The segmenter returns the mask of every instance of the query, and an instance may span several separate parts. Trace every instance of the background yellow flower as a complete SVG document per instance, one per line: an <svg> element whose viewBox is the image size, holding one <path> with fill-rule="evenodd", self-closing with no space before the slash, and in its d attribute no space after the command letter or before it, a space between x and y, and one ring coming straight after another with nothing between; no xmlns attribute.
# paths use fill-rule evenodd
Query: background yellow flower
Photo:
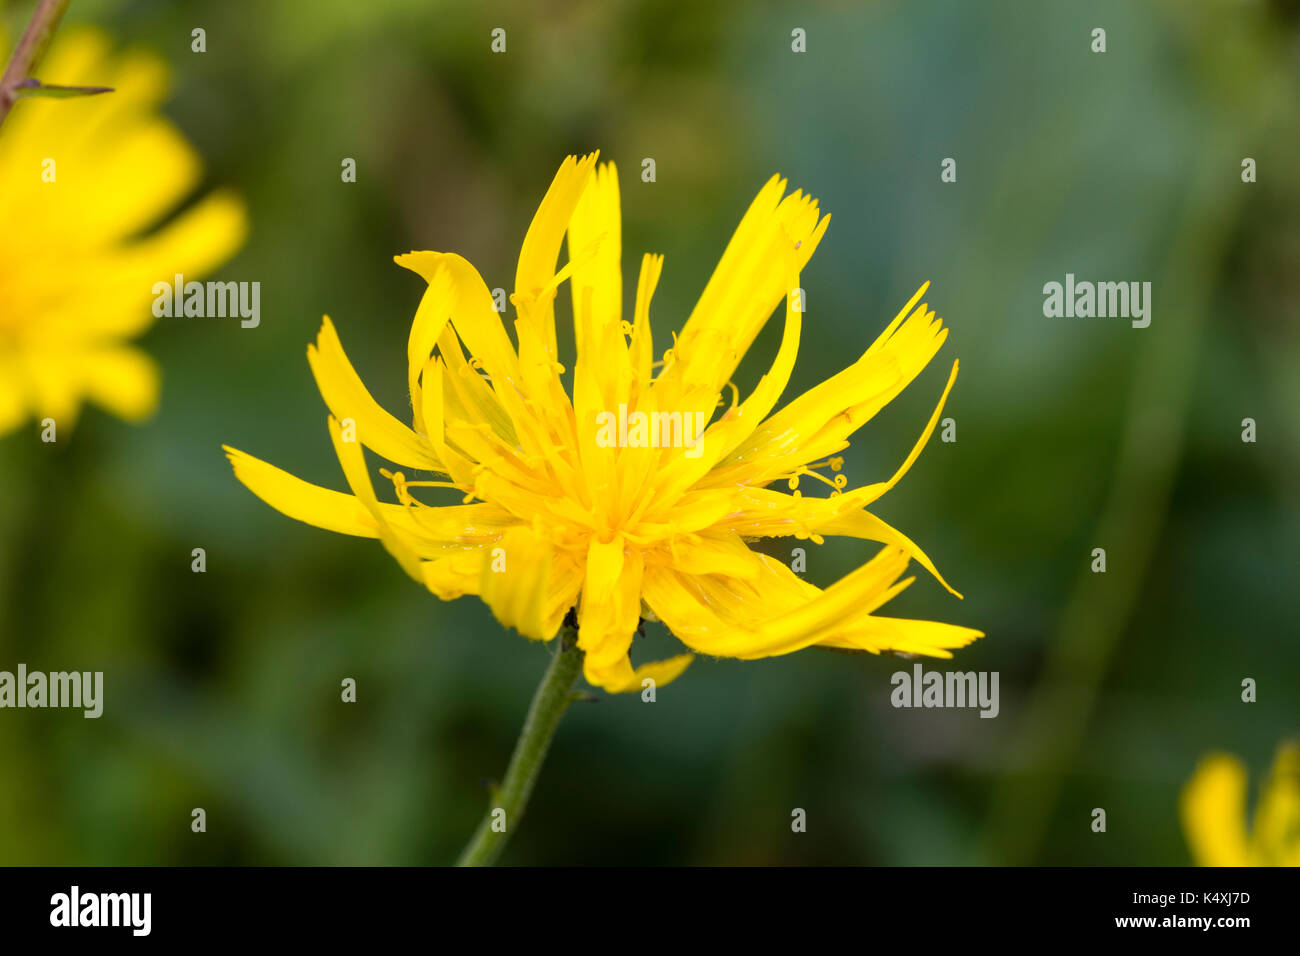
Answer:
<svg viewBox="0 0 1300 956"><path fill-rule="evenodd" d="M202 169L198 155L171 123L157 112L168 82L164 63L147 53L111 54L106 36L86 28L60 31L41 65L39 74L46 83L111 86L115 92L80 99L26 99L16 105L0 131L0 396L0 435L30 418L52 417L62 429L72 425L83 401L92 400L123 419L138 420L154 411L159 391L159 374L151 358L127 341L152 324L152 285L181 273L194 279L225 261L243 243L247 223L242 202L228 193L213 193L156 229L196 187Z"/></svg>
<svg viewBox="0 0 1300 956"><path fill-rule="evenodd" d="M1195 861L1202 866L1300 866L1300 743L1288 742L1280 746L1270 773L1261 783L1252 828L1247 829L1247 769L1239 759L1226 753L1211 753L1203 758L1181 794L1180 809L1185 833Z"/></svg>

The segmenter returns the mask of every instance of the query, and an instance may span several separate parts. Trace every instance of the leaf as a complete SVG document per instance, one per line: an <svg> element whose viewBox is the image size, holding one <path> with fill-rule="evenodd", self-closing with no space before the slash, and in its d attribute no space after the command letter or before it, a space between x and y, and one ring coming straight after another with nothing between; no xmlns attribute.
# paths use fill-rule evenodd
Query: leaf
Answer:
<svg viewBox="0 0 1300 956"><path fill-rule="evenodd" d="M42 83L38 80L32 78L26 80L14 87L15 98L39 97L44 98L69 98L95 95L113 91L113 88L105 87L75 86L47 85Z"/></svg>

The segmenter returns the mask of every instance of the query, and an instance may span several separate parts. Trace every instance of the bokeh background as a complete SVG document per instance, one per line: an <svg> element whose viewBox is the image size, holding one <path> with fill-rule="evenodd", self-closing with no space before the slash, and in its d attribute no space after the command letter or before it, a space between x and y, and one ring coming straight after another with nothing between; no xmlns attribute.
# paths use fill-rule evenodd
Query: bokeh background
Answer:
<svg viewBox="0 0 1300 956"><path fill-rule="evenodd" d="M291 523L234 481L219 446L228 442L318 483L343 488L304 351L328 311L362 376L393 411L405 406L405 338L423 283L390 260L410 248L459 251L504 287L531 214L564 154L598 148L622 170L625 272L648 250L667 254L653 313L661 336L682 323L752 195L774 171L817 196L834 220L804 277L809 307L792 396L856 358L923 280L952 333L934 366L854 440L845 468L856 483L889 476L930 413L954 356L963 368L949 407L958 441L934 441L878 511L920 543L967 598L959 603L924 575L889 611L977 626L988 633L951 666L1001 673L1001 715L891 709L889 676L909 661L811 651L755 663L701 659L651 707L630 694L572 708L505 862L694 864L1189 863L1176 801L1200 754L1217 748L1241 755L1257 783L1279 741L1300 729L1300 603L1295 596L1300 527L1300 178L1300 11L1294 2L1145 2L502 3L76 0L66 22L101 24L122 46L148 46L171 64L175 85L165 110L206 158L207 184L237 188L250 206L252 238L218 278L261 282L262 324L164 318L143 340L165 372L160 413L140 428L89 409L69 439L42 445L35 424L0 441L0 668L104 670L105 715L95 722L72 711L0 711L0 864L418 864L451 862L487 804L480 780L501 774L548 651L500 628L475 598L445 605L412 584L377 545ZM1070 271L1082 279L1152 281L1153 324L1043 318L1041 287ZM809 553L808 578L827 585L875 551L863 542L832 542ZM740 373L744 390L767 364L780 333L773 322ZM15 36L31 5L11 2L4 11ZM676 644L652 625L645 657ZM358 680L358 703L339 702L341 678ZM1107 574L1089 572L1092 548L1107 548ZM942 158L958 159L957 183L940 183ZM1241 703L1242 678L1258 680L1258 703ZM507 53L490 53L492 28L507 29ZM639 181L641 158L656 159L657 183ZM342 158L357 159L358 182L340 182ZM791 833L791 809L807 810L808 833ZM207 810L207 833L190 832L192 807ZM207 573L190 572L192 548L207 549ZM1242 158L1258 161L1258 183L1242 184ZM190 52L190 30L207 30L207 53ZM1092 808L1108 810L1107 833L1090 831ZM1107 53L1089 51L1095 26L1107 29ZM1258 421L1258 442L1242 443L1242 418ZM791 52L792 28L807 30L807 53Z"/></svg>

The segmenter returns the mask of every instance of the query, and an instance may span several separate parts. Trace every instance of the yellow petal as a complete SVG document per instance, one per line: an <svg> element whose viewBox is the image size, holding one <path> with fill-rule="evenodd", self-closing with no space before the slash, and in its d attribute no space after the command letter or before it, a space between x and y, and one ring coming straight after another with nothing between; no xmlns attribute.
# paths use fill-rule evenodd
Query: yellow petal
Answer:
<svg viewBox="0 0 1300 956"><path fill-rule="evenodd" d="M633 669L626 656L620 658L614 664L594 675L586 674L588 682L610 693L624 693L641 691L647 686L644 682L648 680L656 687L663 687L681 675L694 659L694 654L680 654L661 661L643 664Z"/></svg>
<svg viewBox="0 0 1300 956"><path fill-rule="evenodd" d="M623 536L616 536L607 542L592 540L588 551L582 602L579 611L579 625L578 647L585 652L584 671L589 681L598 683L601 672L620 659L625 659L639 621L640 607L640 593L643 565L640 551L628 549Z"/></svg>
<svg viewBox="0 0 1300 956"><path fill-rule="evenodd" d="M894 398L924 369L947 337L940 321L921 303L901 325L897 318L855 364L798 397L758 426L750 437L711 473L703 484L714 486L741 480L761 485L800 466L845 448L847 438Z"/></svg>
<svg viewBox="0 0 1300 956"><path fill-rule="evenodd" d="M643 258L636 293L633 332L629 346L639 392L649 387L652 380L653 356L653 336L649 319L649 307L663 267L664 258L660 255L646 254Z"/></svg>
<svg viewBox="0 0 1300 956"><path fill-rule="evenodd" d="M759 571L751 580L721 579L711 576L687 577L672 569L657 569L646 574L644 598L654 612L685 644L702 653L749 659L785 654L812 645L844 629L847 620L867 614L889 595L889 589L906 566L906 555L886 548L872 560L824 591L802 581L777 560L755 553L753 557Z"/></svg>
<svg viewBox="0 0 1300 956"><path fill-rule="evenodd" d="M873 614L857 618L841 628L832 629L827 636L817 643L824 646L849 647L874 653L886 651L915 654L947 659L953 657L952 650L964 647L983 636L983 632L968 627L933 621L884 617ZM899 590L911 581L907 579L899 582Z"/></svg>
<svg viewBox="0 0 1300 956"><path fill-rule="evenodd" d="M598 152L583 157L569 156L561 164L528 229L518 259L514 293L526 304L536 303L537 307L534 317L542 343L553 358L556 348L552 300L543 295L555 274L560 246L574 212L587 186L598 157Z"/></svg>
<svg viewBox="0 0 1300 956"><path fill-rule="evenodd" d="M1180 799L1180 814L1193 858L1199 866L1249 866L1248 843L1245 827L1245 809L1247 774L1241 762L1229 755L1218 753L1204 757L1182 792Z"/></svg>
<svg viewBox="0 0 1300 956"><path fill-rule="evenodd" d="M651 551L646 558L648 566L670 569L684 575L723 575L743 579L754 579L762 569L754 560L753 553L738 535L725 531L707 531L685 540L674 540L672 545Z"/></svg>
<svg viewBox="0 0 1300 956"><path fill-rule="evenodd" d="M1274 764L1262 785L1255 815L1252 837L1255 859L1260 865L1293 866L1300 865L1300 744L1288 743L1278 749Z"/></svg>
<svg viewBox="0 0 1300 956"><path fill-rule="evenodd" d="M555 636L564 615L576 596L581 583L581 575L575 564L565 556L557 553L550 543L527 527L518 527L510 529L483 560L480 570L479 594L503 626L514 628L527 637L548 641Z"/></svg>
<svg viewBox="0 0 1300 956"><path fill-rule="evenodd" d="M676 342L673 367L666 368L655 388L664 388L669 394L662 400L665 407L675 406L692 386L714 394L721 390L780 301L790 293L789 278L800 273L819 244L830 218L820 217L816 201L798 191L782 199L786 181L774 176L762 189L745 214Z"/></svg>
<svg viewBox="0 0 1300 956"><path fill-rule="evenodd" d="M424 430L422 403L419 386L420 376L449 320L454 307L454 298L451 274L444 268L437 268L417 308L408 339L408 388L413 409L416 430Z"/></svg>
<svg viewBox="0 0 1300 956"><path fill-rule="evenodd" d="M467 594L478 594L482 581L483 565L490 560L490 552L485 548L478 549L423 562L421 569L424 583L430 591L444 601L454 600Z"/></svg>
<svg viewBox="0 0 1300 956"><path fill-rule="evenodd" d="M138 421L152 414L156 407L159 390L159 372L153 359L138 349L128 346L96 349L86 355L83 376L83 386L88 397L123 419L130 421Z"/></svg>
<svg viewBox="0 0 1300 956"><path fill-rule="evenodd" d="M451 315L452 325L472 355L479 360L490 376L494 392L513 417L520 406L515 399L520 377L517 356L494 305L492 294L475 268L464 258L454 254L423 251L396 256L394 261L403 267L415 272L432 284L440 268L445 269L451 280L454 292Z"/></svg>
<svg viewBox="0 0 1300 956"><path fill-rule="evenodd" d="M801 333L801 316L788 296L782 342L770 368L762 377L752 393L705 430L703 436L693 436L702 443L695 458L680 454L671 455L661 471L656 498L663 502L676 501L685 490L693 485L745 440L768 414L781 395L793 371Z"/></svg>
<svg viewBox="0 0 1300 956"><path fill-rule="evenodd" d="M237 478L255 494L274 509L292 518L329 531L363 537L378 538L379 534L372 514L355 496L334 491L306 482L264 461L229 446L223 446Z"/></svg>
<svg viewBox="0 0 1300 956"><path fill-rule="evenodd" d="M573 299L576 330L582 328L578 317L588 310L595 324L619 323L622 315L621 228L620 198L616 167L611 161L598 166L588 179L586 187L573 211L568 226L568 248L570 261L581 260L583 250L596 246L596 254L575 268L569 280ZM579 339L577 344L580 351L583 342Z"/></svg>
<svg viewBox="0 0 1300 956"><path fill-rule="evenodd" d="M409 467L441 471L442 465L428 439L404 425L384 409L373 399L348 359L330 319L325 316L315 345L308 346L308 359L319 389L332 415L340 421L352 419L358 441L389 460Z"/></svg>
<svg viewBox="0 0 1300 956"><path fill-rule="evenodd" d="M399 535L384 517L374 492L366 466L361 443L357 441L344 441L337 419L331 416L329 420L329 431L336 453L352 492L370 512L375 522L377 533L384 547L414 580L423 583L424 577L418 556L408 540Z"/></svg>
<svg viewBox="0 0 1300 956"><path fill-rule="evenodd" d="M28 413L27 402L27 387L19 381L19 370L16 360L0 351L0 438L20 425Z"/></svg>
<svg viewBox="0 0 1300 956"><path fill-rule="evenodd" d="M628 656L634 634L638 627L641 609L641 585L643 566L640 551L626 549L624 540L617 537L608 542L593 542L589 551L580 613L578 647L584 650L584 678L592 685L613 693L641 690L646 679L659 686L666 685L682 673L694 658L691 654L678 655L663 661L648 663L633 669Z"/></svg>
<svg viewBox="0 0 1300 956"><path fill-rule="evenodd" d="M875 541L900 548L925 568L948 591L958 598L962 595L949 585L926 554L914 541L873 514L861 509L861 503L876 492L860 489L828 498L800 497L768 489L746 489L736 495L737 505L721 522L723 529L750 537L801 535L845 536Z"/></svg>

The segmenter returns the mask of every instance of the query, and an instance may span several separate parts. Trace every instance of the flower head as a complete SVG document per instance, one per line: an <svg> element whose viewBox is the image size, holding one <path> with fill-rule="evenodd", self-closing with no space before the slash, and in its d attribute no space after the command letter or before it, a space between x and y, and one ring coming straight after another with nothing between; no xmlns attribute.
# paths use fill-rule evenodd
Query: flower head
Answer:
<svg viewBox="0 0 1300 956"><path fill-rule="evenodd" d="M947 334L917 293L864 354L845 370L771 414L792 372L803 319L798 277L827 229L815 201L775 177L758 193L680 334L656 362L649 313L663 257L642 258L631 317L624 320L619 193L615 167L590 156L564 160L521 245L511 302L516 312L512 342L483 280L467 260L450 253L414 252L395 259L428 281L408 338L407 379L413 413L409 428L375 403L350 364L328 317L307 357L330 414L329 429L352 495L313 486L242 452L226 448L238 478L264 501L291 517L337 532L379 539L410 575L444 600L477 593L503 623L532 638L551 639L570 608L576 606L586 679L610 691L639 690L645 677L665 684L688 666L690 653L633 669L628 652L642 617L656 617L695 653L749 659L788 653L811 645L874 652L889 650L946 657L981 634L965 627L877 616L877 609L913 581L902 576L911 558L937 576L932 564L913 542L865 509L906 473L938 421L943 400L903 464L885 480L849 490L838 456L853 433L922 371ZM825 535L842 535L885 544L872 560L823 591L746 542L789 536L820 543ZM730 378L767 319L784 300L786 325L774 362L742 402ZM570 395L556 347L555 299L565 280L572 294L576 349ZM382 468L396 501L379 502L361 446L429 480ZM460 501L439 506L426 503L433 488L455 489ZM800 493L804 483L831 489L823 497ZM567 233L568 263L555 268Z"/></svg>
<svg viewBox="0 0 1300 956"><path fill-rule="evenodd" d="M1279 747L1271 772L1261 785L1251 830L1247 831L1247 770L1240 760L1226 753L1210 753L1202 759L1181 795L1180 808L1184 829L1195 861L1202 866L1300 866L1300 743L1290 742Z"/></svg>
<svg viewBox="0 0 1300 956"><path fill-rule="evenodd" d="M110 57L107 41L97 31L73 29L58 35L40 71L52 83L110 85L114 92L82 99L26 99L16 105L0 131L0 350L0 435L17 427L29 417L53 417L61 426L74 420L83 401L92 400L124 419L137 420L151 413L157 402L158 374L150 357L127 341L152 323L152 285L178 273L199 274L220 264L240 246L246 230L243 205L230 195L212 194L156 230L149 231L192 191L200 176L200 159L178 131L156 111L166 87L166 67L152 56L139 53Z"/></svg>

